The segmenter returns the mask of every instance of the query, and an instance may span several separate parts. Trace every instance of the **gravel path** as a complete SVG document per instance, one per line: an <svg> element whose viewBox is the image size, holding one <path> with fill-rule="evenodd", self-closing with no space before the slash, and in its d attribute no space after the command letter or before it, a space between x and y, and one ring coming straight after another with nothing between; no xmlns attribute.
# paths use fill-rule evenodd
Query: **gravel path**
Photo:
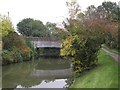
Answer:
<svg viewBox="0 0 120 90"><path fill-rule="evenodd" d="M114 53L107 50L103 48L101 49L103 50L115 60L120 64L120 55Z"/></svg>

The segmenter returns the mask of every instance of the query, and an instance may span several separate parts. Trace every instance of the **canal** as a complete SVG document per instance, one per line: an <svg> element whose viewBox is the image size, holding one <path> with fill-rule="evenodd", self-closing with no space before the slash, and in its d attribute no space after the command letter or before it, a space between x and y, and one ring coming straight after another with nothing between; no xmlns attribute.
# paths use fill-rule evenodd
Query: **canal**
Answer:
<svg viewBox="0 0 120 90"><path fill-rule="evenodd" d="M72 69L70 60L65 60L62 58L39 58L39 59L31 61L19 63L13 64L7 66L3 66L2 69L2 87L5 88L36 88L67 88L71 83L73 79L73 71Z"/></svg>

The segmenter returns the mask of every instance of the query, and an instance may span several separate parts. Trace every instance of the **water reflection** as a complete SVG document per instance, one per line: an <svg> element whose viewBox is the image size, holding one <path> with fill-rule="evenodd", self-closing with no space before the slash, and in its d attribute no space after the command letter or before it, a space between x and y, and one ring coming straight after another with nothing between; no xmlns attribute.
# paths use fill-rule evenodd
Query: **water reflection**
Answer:
<svg viewBox="0 0 120 90"><path fill-rule="evenodd" d="M73 76L72 67L71 69L71 64L68 60L64 60L60 58L41 58L41 59L28 62L18 63L20 64L15 64L7 66L4 66L2 69L2 87L5 88L27 88L25 87L32 88L63 88L68 86L71 81L71 79Z"/></svg>
<svg viewBox="0 0 120 90"><path fill-rule="evenodd" d="M44 80L38 85L33 86L30 88L61 88L61 87L65 88L67 84L66 81L68 79L58 79L54 80L53 81L51 80ZM18 85L17 88L26 88L20 85Z"/></svg>

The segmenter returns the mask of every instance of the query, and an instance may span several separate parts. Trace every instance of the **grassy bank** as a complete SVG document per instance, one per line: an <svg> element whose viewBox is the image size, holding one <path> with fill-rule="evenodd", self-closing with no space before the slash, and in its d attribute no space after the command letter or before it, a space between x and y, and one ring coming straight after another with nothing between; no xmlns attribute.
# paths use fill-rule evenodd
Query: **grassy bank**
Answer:
<svg viewBox="0 0 120 90"><path fill-rule="evenodd" d="M98 56L99 61L98 62L98 66L94 68L95 69L89 71L85 73L81 76L75 79L75 82L69 87L72 88L118 88L118 63L109 56L103 51L101 50ZM120 68L120 65L119 66ZM120 79L120 76L119 77Z"/></svg>

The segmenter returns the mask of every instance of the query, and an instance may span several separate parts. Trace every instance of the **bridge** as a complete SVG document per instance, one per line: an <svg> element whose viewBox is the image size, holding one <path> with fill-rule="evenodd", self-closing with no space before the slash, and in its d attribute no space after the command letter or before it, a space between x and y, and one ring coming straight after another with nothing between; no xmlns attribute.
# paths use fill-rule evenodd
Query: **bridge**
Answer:
<svg viewBox="0 0 120 90"><path fill-rule="evenodd" d="M30 37L29 39L33 45L35 49L36 48L62 48L62 44L61 41L57 41L52 39L47 38L46 40L46 38L42 39L44 38L34 37Z"/></svg>
<svg viewBox="0 0 120 90"><path fill-rule="evenodd" d="M42 56L59 56L60 54L60 49L62 48L62 44L61 41L55 40L50 38L46 38L32 37L27 37L31 42L34 47L37 51L38 57L39 55Z"/></svg>
<svg viewBox="0 0 120 90"><path fill-rule="evenodd" d="M34 48L54 48L52 47L57 48L62 48L62 44L60 42L56 41L31 41L32 45L33 43Z"/></svg>

